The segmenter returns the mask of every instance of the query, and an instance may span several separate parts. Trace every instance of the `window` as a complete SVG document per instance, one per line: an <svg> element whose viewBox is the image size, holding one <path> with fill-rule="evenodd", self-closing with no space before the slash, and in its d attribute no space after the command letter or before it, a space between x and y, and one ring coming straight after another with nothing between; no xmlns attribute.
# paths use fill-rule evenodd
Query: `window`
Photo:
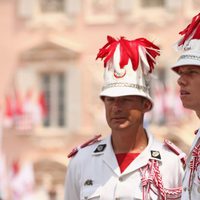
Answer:
<svg viewBox="0 0 200 200"><path fill-rule="evenodd" d="M103 0L85 0L84 4L84 8L85 18L88 24L104 24L113 23L116 21L115 4L115 0L109 0L111 1Z"/></svg>
<svg viewBox="0 0 200 200"><path fill-rule="evenodd" d="M75 26L75 22L74 19L76 19L80 13L82 1L80 0L18 0L17 9L17 13L20 18L21 19L26 20L28 23L28 27L41 28L45 25L44 24L48 27L54 27L59 28L59 26L63 27L64 26L70 26L74 24Z"/></svg>
<svg viewBox="0 0 200 200"><path fill-rule="evenodd" d="M160 7L164 6L164 2L165 4L164 0L142 0L142 6L145 7Z"/></svg>
<svg viewBox="0 0 200 200"><path fill-rule="evenodd" d="M66 118L65 113L66 109L65 94L65 86L66 78L64 73L45 73L41 75L41 82L43 90L45 95L47 107L47 113L45 119L44 117L43 125L47 127L50 126L57 126L62 127L66 125Z"/></svg>
<svg viewBox="0 0 200 200"><path fill-rule="evenodd" d="M65 1L63 0L40 0L40 4L41 10L43 13L55 13L64 12L65 4L64 6Z"/></svg>

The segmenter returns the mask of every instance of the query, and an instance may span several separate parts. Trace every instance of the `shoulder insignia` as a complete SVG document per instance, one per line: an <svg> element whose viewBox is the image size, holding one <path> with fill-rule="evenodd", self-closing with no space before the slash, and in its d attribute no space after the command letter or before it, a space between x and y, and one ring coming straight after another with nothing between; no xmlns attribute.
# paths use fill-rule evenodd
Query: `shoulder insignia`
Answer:
<svg viewBox="0 0 200 200"><path fill-rule="evenodd" d="M106 147L106 144L99 144L94 151L94 153L98 153L103 152Z"/></svg>
<svg viewBox="0 0 200 200"><path fill-rule="evenodd" d="M68 155L68 159L69 158L73 156L76 155L76 154L80 149L93 144L99 141L99 139L101 136L102 135L98 135L94 137L88 141L79 146L74 148Z"/></svg>
<svg viewBox="0 0 200 200"><path fill-rule="evenodd" d="M166 139L165 138L164 143L172 152L173 152L177 155L178 155L180 159L184 166L186 163L186 154L178 147L173 143L170 141Z"/></svg>
<svg viewBox="0 0 200 200"><path fill-rule="evenodd" d="M151 150L151 157L154 158L161 160L161 156L159 151Z"/></svg>

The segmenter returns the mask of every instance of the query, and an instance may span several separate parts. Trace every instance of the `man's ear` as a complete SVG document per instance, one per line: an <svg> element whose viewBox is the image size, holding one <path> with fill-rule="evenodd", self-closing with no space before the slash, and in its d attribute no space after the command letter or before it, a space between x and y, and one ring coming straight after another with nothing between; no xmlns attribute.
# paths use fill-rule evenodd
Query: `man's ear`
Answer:
<svg viewBox="0 0 200 200"><path fill-rule="evenodd" d="M147 99L144 99L143 104L143 108L145 113L146 112L150 111L152 107L152 103Z"/></svg>

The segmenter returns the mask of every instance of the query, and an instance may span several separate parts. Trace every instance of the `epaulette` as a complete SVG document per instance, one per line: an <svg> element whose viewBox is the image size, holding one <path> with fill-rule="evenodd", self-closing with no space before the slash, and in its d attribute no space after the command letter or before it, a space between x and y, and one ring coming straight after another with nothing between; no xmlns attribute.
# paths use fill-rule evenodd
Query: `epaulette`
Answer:
<svg viewBox="0 0 200 200"><path fill-rule="evenodd" d="M93 144L99 141L98 139L102 136L100 135L98 135L94 137L88 141L79 146L74 148L68 155L68 159L69 158L73 156L76 155L76 154L80 149Z"/></svg>
<svg viewBox="0 0 200 200"><path fill-rule="evenodd" d="M166 139L165 138L164 143L165 145L177 155L178 155L180 159L184 166L185 166L186 162L186 154L178 147L173 143L170 141Z"/></svg>

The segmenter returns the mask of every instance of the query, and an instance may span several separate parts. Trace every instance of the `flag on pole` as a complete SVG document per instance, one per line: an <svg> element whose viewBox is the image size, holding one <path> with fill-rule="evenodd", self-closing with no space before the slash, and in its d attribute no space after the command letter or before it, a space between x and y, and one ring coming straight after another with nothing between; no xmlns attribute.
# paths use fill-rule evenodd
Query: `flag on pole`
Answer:
<svg viewBox="0 0 200 200"><path fill-rule="evenodd" d="M13 126L14 111L13 108L12 99L10 95L7 95L5 98L5 107L4 116L3 123L6 128L9 128Z"/></svg>
<svg viewBox="0 0 200 200"><path fill-rule="evenodd" d="M19 161L14 161L12 166L11 185L12 196L12 200L33 200L34 184L35 184L34 177L34 172L33 167L31 162L24 163L21 167L19 164Z"/></svg>

